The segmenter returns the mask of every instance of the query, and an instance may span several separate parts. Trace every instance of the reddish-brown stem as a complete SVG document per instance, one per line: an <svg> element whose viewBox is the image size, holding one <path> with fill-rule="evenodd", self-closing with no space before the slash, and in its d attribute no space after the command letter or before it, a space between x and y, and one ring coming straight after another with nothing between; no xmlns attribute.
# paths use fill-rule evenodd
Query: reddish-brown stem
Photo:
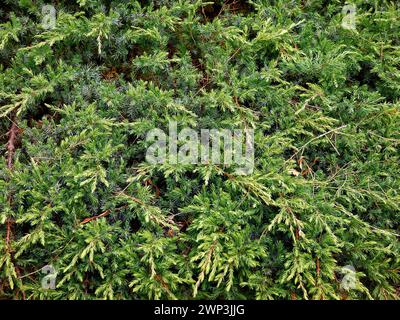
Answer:
<svg viewBox="0 0 400 320"><path fill-rule="evenodd" d="M12 124L10 129L8 133L8 137L9 137L7 144L7 167L10 169L12 169L13 165L13 158L15 151L15 145L17 137L18 131L18 127L14 121L12 121Z"/></svg>
<svg viewBox="0 0 400 320"><path fill-rule="evenodd" d="M10 249L10 245L11 231L11 227L12 223L11 219L7 219L6 230L6 240L7 250L9 253Z"/></svg>
<svg viewBox="0 0 400 320"><path fill-rule="evenodd" d="M15 147L18 131L19 130L17 125L16 125L15 121L12 121L11 127L8 133L7 152L7 167L11 170L13 167L13 158L15 151ZM6 228L6 238L7 252L11 251L10 245L12 229L13 222L14 221L10 218L7 219ZM12 201L12 197L10 196L9 195L8 199L10 206Z"/></svg>
<svg viewBox="0 0 400 320"><path fill-rule="evenodd" d="M92 217L86 218L81 222L79 223L81 224L85 224L91 221L99 218L104 217L110 214L112 210L111 209L107 209L109 210L106 210L100 214ZM128 206L126 205L123 206L118 208L113 209L115 210L113 211L118 211Z"/></svg>
<svg viewBox="0 0 400 320"><path fill-rule="evenodd" d="M13 169L13 159L16 147L17 136L19 132L19 128L14 120L12 122L11 127L8 133L8 141L6 145L7 149L7 155L6 159L7 163L7 168L11 170ZM11 218L7 218L6 225L6 252L12 256L11 240L12 234L12 229L15 221ZM20 271L17 265L15 263L14 266L15 270L18 277L20 276ZM9 195L8 198L9 205L11 206L12 202L12 195ZM21 289L22 297L24 300L26 299L25 292Z"/></svg>

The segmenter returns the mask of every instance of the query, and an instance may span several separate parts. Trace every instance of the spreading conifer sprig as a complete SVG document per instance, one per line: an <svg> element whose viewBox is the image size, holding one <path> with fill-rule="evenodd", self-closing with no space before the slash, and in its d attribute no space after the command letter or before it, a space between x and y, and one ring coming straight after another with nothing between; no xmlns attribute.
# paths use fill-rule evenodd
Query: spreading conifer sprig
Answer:
<svg viewBox="0 0 400 320"><path fill-rule="evenodd" d="M208 2L193 0L166 1L100 0L54 1L4 0L0 12L0 211L0 298L40 299L398 299L400 287L400 152L400 15L397 3L384 0L356 0L355 30L342 28L344 1L301 0L251 1L232 0ZM255 166L252 175L236 176L232 167L213 164L150 164L146 162L146 133L153 128L167 129L169 121L177 121L180 128L255 129ZM57 271L54 289L43 286L43 267L50 265ZM53 27L44 15L43 5L53 5L56 15ZM343 286L347 265L355 269L354 281L350 287Z"/></svg>

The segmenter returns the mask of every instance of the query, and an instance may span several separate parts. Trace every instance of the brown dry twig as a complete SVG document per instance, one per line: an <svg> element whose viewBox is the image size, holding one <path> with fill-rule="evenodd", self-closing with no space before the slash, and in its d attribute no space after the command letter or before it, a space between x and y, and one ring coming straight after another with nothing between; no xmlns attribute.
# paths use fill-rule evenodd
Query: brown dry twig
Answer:
<svg viewBox="0 0 400 320"><path fill-rule="evenodd" d="M124 206L116 208L112 210L113 209L108 209L103 212L100 214L92 217L86 218L82 221L79 223L82 225L94 220L98 219L99 218L107 216L114 210L114 211L118 211L122 210L122 209L127 207L129 205L124 205Z"/></svg>

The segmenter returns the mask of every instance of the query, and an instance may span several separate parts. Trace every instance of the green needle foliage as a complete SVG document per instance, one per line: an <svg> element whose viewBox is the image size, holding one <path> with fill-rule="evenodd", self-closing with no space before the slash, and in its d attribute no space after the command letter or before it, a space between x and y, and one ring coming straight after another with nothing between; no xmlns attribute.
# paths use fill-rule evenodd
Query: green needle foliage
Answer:
<svg viewBox="0 0 400 320"><path fill-rule="evenodd" d="M356 0L356 30L342 28L344 0L213 1L181 0L174 1L94 0L59 1L2 0L0 14L0 299L399 299L400 282L400 129L400 15L396 0ZM150 164L145 161L147 132L155 127L168 131L168 121L177 121L179 128L255 129L255 167L252 175L236 176L233 167L211 164ZM51 264L57 272L54 290L44 287L42 268ZM45 27L42 6L51 3L56 11L55 28ZM351 288L343 287L344 265L355 269L355 282Z"/></svg>

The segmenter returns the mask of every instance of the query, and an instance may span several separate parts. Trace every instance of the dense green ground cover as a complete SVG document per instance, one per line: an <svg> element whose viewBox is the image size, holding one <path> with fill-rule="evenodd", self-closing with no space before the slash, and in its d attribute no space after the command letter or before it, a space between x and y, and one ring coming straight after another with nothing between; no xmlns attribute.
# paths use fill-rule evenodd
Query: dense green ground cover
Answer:
<svg viewBox="0 0 400 320"><path fill-rule="evenodd" d="M81 299L175 299L395 299L399 297L400 139L400 14L396 2L364 0L356 1L356 31L342 28L344 1L302 0L250 1L176 1L90 0L60 1L2 0L0 12L0 298ZM205 128L255 128L255 169L251 175L240 176L224 165L146 164L146 133L153 128L167 129L169 120L177 121L180 127ZM57 270L55 290L42 288L42 266L51 265ZM51 3L57 11L55 29L43 23L42 5ZM353 265L357 278L351 289L341 286L344 266Z"/></svg>

